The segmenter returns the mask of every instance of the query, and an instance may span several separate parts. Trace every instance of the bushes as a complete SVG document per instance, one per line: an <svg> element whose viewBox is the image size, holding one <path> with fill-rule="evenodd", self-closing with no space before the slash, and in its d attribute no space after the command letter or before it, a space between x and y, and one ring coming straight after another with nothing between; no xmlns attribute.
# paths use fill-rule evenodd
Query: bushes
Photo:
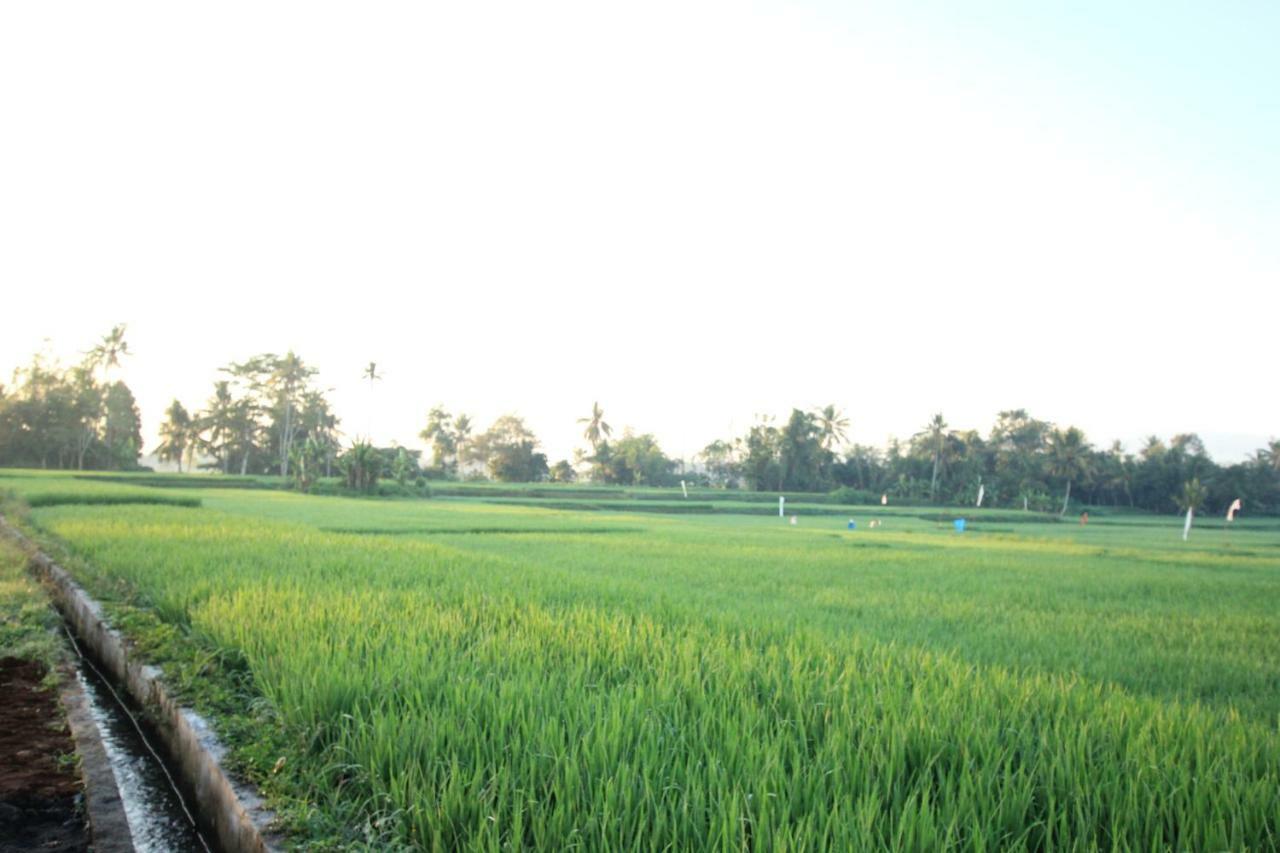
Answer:
<svg viewBox="0 0 1280 853"><path fill-rule="evenodd" d="M845 505L869 505L879 503L879 496L874 494L870 491L847 486L843 486L832 491L827 498L829 503Z"/></svg>

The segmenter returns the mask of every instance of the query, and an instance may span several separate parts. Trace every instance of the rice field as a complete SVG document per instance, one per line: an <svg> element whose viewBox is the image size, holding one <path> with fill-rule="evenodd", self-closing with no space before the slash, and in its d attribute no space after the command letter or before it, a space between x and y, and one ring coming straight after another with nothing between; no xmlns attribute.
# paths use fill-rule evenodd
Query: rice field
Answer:
<svg viewBox="0 0 1280 853"><path fill-rule="evenodd" d="M70 552L74 571L113 608L142 610L202 661L202 678L243 678L251 695L240 720L224 711L222 721L243 767L287 807L295 844L336 848L721 850L894 849L1276 849L1280 844L1280 522L1204 523L1183 544L1178 519L1145 516L1101 517L1088 527L970 513L974 526L963 535L926 513L854 508L845 516L802 514L796 527L763 515L559 510L462 498L390 501L306 497L283 491L164 488L0 471L0 489L31 498L30 524ZM269 730L271 747L238 736L247 722Z"/></svg>

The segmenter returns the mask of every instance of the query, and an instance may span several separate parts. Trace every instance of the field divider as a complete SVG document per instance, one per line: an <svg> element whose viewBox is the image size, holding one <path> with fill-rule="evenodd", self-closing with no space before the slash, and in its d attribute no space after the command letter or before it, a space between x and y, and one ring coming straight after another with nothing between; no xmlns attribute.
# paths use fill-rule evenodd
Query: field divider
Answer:
<svg viewBox="0 0 1280 853"><path fill-rule="evenodd" d="M160 738L168 762L177 770L181 782L194 797L197 817L225 853L265 853L278 850L278 839L271 829L275 816L252 786L233 778L221 763L226 751L209 725L199 714L175 701L163 685L159 669L137 661L126 639L109 624L101 604L91 597L66 570L41 551L37 545L0 515L0 533L15 542L26 553L30 570L45 584L56 606L87 653L113 680L124 686L133 701L146 711Z"/></svg>

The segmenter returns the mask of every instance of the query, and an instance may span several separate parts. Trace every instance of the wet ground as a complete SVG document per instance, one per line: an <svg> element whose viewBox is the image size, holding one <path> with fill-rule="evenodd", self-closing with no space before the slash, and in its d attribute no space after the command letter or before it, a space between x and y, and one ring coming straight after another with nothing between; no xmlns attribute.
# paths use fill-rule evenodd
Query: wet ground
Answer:
<svg viewBox="0 0 1280 853"><path fill-rule="evenodd" d="M0 853L39 851L67 853L89 850L87 829L81 807L81 786L74 758L75 747L65 724L56 690L41 688L47 669L41 664L9 657L0 658Z"/></svg>

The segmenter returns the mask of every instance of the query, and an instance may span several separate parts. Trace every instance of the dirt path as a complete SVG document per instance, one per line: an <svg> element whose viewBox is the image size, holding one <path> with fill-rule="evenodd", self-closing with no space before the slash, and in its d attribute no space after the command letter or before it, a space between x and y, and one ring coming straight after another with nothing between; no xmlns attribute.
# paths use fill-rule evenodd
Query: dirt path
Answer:
<svg viewBox="0 0 1280 853"><path fill-rule="evenodd" d="M74 762L62 757L74 755L75 746L66 727L55 690L40 689L46 670L42 664L10 657L0 658L0 853L39 851L66 853L89 850L88 835L80 806L81 786Z"/></svg>

